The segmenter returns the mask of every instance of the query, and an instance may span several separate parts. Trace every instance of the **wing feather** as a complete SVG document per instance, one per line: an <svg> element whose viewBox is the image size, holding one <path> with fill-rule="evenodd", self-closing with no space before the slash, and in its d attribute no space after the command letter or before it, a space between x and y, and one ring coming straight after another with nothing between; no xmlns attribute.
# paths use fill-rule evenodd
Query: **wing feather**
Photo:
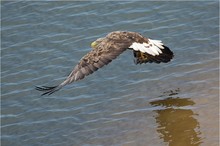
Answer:
<svg viewBox="0 0 220 146"><path fill-rule="evenodd" d="M114 59L118 56L124 51L131 45L131 43L123 42L119 42L121 41L115 42L110 40L106 38L105 40L101 42L97 48L93 49L83 57L82 58L79 62L74 68L65 81L63 81L60 85L52 87L42 86L44 87L36 87L36 89L40 91L44 91L45 92L41 95L45 95L48 94L49 95L57 91L67 84L80 80L96 71L97 70L108 64Z"/></svg>

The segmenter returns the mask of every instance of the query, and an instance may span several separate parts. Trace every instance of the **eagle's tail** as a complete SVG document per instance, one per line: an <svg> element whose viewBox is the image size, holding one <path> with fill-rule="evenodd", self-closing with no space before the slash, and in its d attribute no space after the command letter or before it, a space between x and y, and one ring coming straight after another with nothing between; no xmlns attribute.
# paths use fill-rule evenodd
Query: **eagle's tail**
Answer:
<svg viewBox="0 0 220 146"><path fill-rule="evenodd" d="M172 51L166 46L163 45L163 49L161 49L161 52L163 52L158 55L156 55L154 56L147 53L144 53L140 51L135 51L135 50L133 51L135 59L134 61L136 64L149 63L159 63L163 62L161 63L166 63L170 61L173 57L174 56Z"/></svg>

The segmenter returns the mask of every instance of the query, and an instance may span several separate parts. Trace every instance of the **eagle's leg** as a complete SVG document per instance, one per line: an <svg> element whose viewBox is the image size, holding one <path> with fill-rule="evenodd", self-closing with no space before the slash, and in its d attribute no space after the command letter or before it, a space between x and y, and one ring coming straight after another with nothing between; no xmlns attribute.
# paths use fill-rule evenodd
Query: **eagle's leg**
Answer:
<svg viewBox="0 0 220 146"><path fill-rule="evenodd" d="M147 55L146 54L139 51L133 51L134 57L135 57L134 62L135 64L139 64L146 63L148 62L147 57Z"/></svg>

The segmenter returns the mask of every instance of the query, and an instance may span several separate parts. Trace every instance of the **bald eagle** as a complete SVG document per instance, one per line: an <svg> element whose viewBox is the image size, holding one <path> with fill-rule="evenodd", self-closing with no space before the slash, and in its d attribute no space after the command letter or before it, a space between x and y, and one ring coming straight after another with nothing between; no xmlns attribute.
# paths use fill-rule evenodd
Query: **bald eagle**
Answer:
<svg viewBox="0 0 220 146"><path fill-rule="evenodd" d="M97 40L91 43L92 50L84 56L81 59L78 64L74 67L72 71L66 79L60 84L56 86L50 87L46 86L36 87L36 91L37 90L45 92L41 95L51 94L57 91L66 85L71 83L82 79L105 65L109 64L109 63L123 52L128 49L133 51L134 56L136 64L149 63L162 63L160 62L166 63L170 61L173 57L173 52L159 40L155 40L147 38L138 33L134 32L124 31L115 31L106 35L105 37L97 39Z"/></svg>

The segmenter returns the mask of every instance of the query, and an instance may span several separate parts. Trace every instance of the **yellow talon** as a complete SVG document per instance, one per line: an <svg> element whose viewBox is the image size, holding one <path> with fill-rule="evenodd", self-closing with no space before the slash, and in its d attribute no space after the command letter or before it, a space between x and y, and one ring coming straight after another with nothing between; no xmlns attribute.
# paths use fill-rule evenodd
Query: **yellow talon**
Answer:
<svg viewBox="0 0 220 146"><path fill-rule="evenodd" d="M144 53L140 52L140 56L141 60L145 61L146 59L147 61L147 57Z"/></svg>

